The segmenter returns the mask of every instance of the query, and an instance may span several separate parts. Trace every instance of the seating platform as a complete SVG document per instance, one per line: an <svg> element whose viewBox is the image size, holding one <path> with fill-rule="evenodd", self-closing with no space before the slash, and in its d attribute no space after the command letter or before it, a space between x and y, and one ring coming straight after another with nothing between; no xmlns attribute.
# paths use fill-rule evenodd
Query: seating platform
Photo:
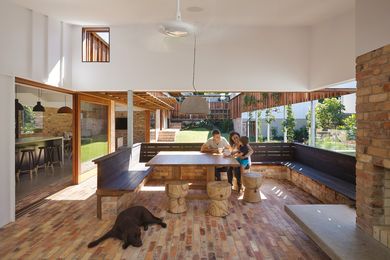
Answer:
<svg viewBox="0 0 390 260"><path fill-rule="evenodd" d="M321 183L335 191L355 201L356 194L355 189L355 185L333 176L322 171L316 169L305 164L294 161L290 162L282 163L282 164L287 167L316 181Z"/></svg>
<svg viewBox="0 0 390 260"><path fill-rule="evenodd" d="M100 219L110 218L116 216L119 212L127 207L131 203L134 198L134 194L145 184L149 175L152 171L152 167L145 166L145 163L140 163L140 157L141 145L139 142L138 144L134 144L132 148L124 147L115 152L94 160L97 165L98 172L97 191L96 189L97 201L97 217Z"/></svg>
<svg viewBox="0 0 390 260"><path fill-rule="evenodd" d="M345 205L285 205L285 211L303 230L327 255L333 259L349 259L353 260L366 259L390 259L390 249L386 247L367 234L356 226L356 214L355 210Z"/></svg>

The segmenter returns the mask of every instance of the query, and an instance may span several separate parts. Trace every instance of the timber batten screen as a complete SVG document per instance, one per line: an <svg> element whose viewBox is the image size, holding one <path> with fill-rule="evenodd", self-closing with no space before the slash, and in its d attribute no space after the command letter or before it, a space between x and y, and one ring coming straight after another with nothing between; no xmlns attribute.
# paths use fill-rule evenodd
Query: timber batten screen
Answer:
<svg viewBox="0 0 390 260"><path fill-rule="evenodd" d="M102 28L82 28L82 62L110 62L110 28Z"/></svg>

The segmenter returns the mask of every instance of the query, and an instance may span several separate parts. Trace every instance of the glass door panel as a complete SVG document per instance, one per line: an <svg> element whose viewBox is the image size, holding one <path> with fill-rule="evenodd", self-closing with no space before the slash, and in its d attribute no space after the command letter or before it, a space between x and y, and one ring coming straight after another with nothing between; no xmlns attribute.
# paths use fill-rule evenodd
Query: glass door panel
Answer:
<svg viewBox="0 0 390 260"><path fill-rule="evenodd" d="M105 105L92 103L81 101L80 111L81 141L81 151L80 156L81 170L80 174L91 174L91 175L96 173L96 166L93 162L93 160L102 156L108 154L108 106Z"/></svg>

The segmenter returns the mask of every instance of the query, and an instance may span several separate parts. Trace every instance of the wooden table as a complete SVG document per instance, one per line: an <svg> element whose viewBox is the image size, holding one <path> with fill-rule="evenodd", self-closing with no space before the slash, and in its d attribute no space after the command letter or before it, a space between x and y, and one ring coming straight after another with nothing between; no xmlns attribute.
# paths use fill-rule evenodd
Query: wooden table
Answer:
<svg viewBox="0 0 390 260"><path fill-rule="evenodd" d="M206 167L207 171L207 182L214 181L215 179L215 167L221 167L228 166L239 167L240 165L237 160L231 157L225 157L221 154L210 154L193 151L174 151L170 152L160 152L148 162L147 161L146 166L171 166L173 171L173 178L176 180L182 180L181 171L181 166L195 166ZM192 196L186 196L191 199Z"/></svg>

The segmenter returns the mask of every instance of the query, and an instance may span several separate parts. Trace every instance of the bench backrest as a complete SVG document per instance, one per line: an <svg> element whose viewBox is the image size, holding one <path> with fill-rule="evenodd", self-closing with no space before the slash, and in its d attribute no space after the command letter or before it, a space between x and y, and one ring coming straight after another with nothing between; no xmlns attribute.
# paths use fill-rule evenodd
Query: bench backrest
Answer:
<svg viewBox="0 0 390 260"><path fill-rule="evenodd" d="M356 158L352 156L331 151L317 148L295 143L294 146L294 160L307 165L318 170L348 182L351 183L356 184Z"/></svg>
<svg viewBox="0 0 390 260"><path fill-rule="evenodd" d="M291 143L250 143L250 145L254 151L254 152L251 157L251 161L254 162L281 162L288 161L292 160L293 156L293 144Z"/></svg>
<svg viewBox="0 0 390 260"><path fill-rule="evenodd" d="M141 150L140 158L140 162L147 162L151 159L161 151L200 151L200 149L203 143L142 143Z"/></svg>
<svg viewBox="0 0 390 260"><path fill-rule="evenodd" d="M97 188L100 189L105 188L106 184L110 183L121 175L129 169L131 154L131 148L127 147L121 147L116 151L107 155L94 160L94 163L97 164Z"/></svg>

